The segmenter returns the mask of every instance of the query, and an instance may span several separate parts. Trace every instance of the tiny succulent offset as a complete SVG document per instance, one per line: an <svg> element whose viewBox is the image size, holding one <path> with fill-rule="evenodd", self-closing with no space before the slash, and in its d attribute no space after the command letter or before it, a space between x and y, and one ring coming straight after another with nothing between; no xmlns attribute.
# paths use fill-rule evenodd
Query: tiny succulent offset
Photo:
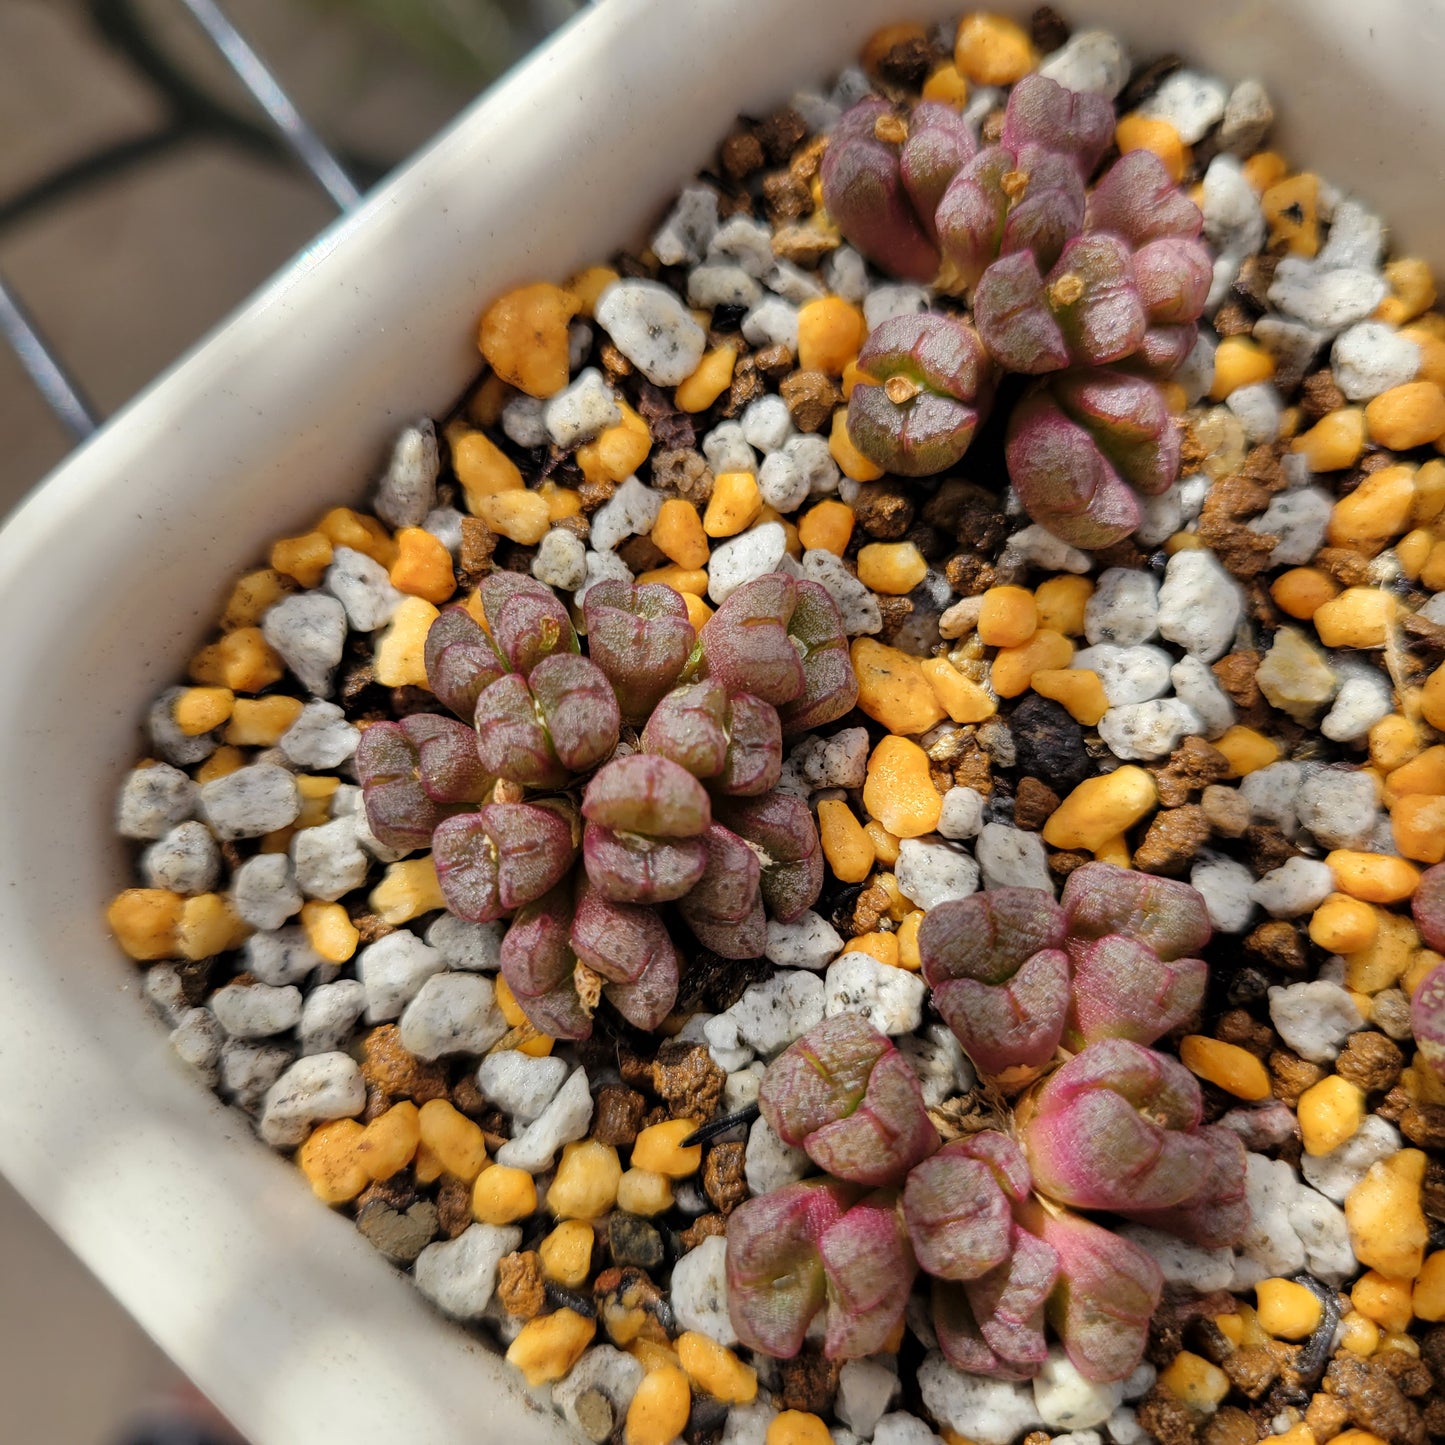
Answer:
<svg viewBox="0 0 1445 1445"><path fill-rule="evenodd" d="M925 100L903 115L877 96L862 99L840 120L821 165L824 203L846 238L875 264L968 302L972 318L934 313L885 320L870 336L858 358L862 379L849 398L848 431L857 448L879 466L905 476L931 475L955 465L970 445L1004 373L1035 377L1006 420L1005 453L1010 478L1029 516L1073 546L1105 547L1138 528L1141 498L1166 491L1179 473L1179 442L1157 380L1171 374L1191 352L1212 279L1212 258L1201 240L1202 216L1151 152L1125 153L1089 190L1089 181L1113 138L1114 108L1099 95L1072 92L1044 77L1030 74L1010 92L998 143L980 148L966 122L948 107Z"/></svg>
<svg viewBox="0 0 1445 1445"><path fill-rule="evenodd" d="M676 997L681 960L660 906L671 904L698 942L726 958L751 958L762 954L768 916L791 922L814 902L822 885L824 860L806 801L774 790L781 773L783 736L830 722L853 707L857 690L836 605L818 584L774 573L739 587L695 633L680 595L664 585L605 581L589 590L584 605L588 654L584 657L567 609L548 587L518 573L496 572L481 584L485 628L464 606L447 607L430 627L424 652L428 680L438 700L465 722L428 712L368 727L356 755L369 824L381 843L407 849L431 846L440 888L451 912L472 923L511 919L501 946L501 971L533 1026L554 1037L586 1038L601 995L638 1028L653 1028L668 1014Z"/></svg>
<svg viewBox="0 0 1445 1445"><path fill-rule="evenodd" d="M940 1012L993 1089L1017 1095L1011 1128L984 1127L944 1143L925 1106L918 1081L896 1046L859 1015L840 1014L813 1028L769 1065L758 1101L767 1124L825 1173L740 1205L728 1225L729 1308L740 1340L779 1358L796 1355L814 1318L823 1311L826 1355L843 1360L878 1351L899 1327L917 1277L928 1276L932 1324L945 1357L962 1370L1009 1379L1029 1379L1044 1363L1050 1326L1081 1373L1096 1382L1123 1379L1138 1363L1163 1285L1157 1264L1142 1249L1075 1211L1108 1211L1212 1249L1238 1242L1248 1228L1243 1146L1232 1130L1203 1123L1200 1085L1179 1062L1147 1046L1199 1012L1207 968L1195 955L1211 934L1202 898L1187 885L1096 862L1071 873L1060 904L1042 890L1004 887L939 905L927 914L918 937L924 974Z"/></svg>

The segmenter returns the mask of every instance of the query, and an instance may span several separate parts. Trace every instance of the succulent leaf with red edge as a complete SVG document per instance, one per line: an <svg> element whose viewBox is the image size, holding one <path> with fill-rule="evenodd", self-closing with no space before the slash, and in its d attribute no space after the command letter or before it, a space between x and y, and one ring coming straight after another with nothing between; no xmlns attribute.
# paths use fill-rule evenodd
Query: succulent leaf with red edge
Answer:
<svg viewBox="0 0 1445 1445"><path fill-rule="evenodd" d="M1029 1211L1029 1226L1057 1255L1060 1276L1047 1304L1047 1315L1075 1368L1087 1379L1101 1383L1122 1380L1136 1369L1147 1342L1149 1323L1162 1297L1163 1279L1159 1264L1139 1246L1088 1220L1064 1211L1046 1211L1035 1203Z"/></svg>
<svg viewBox="0 0 1445 1445"><path fill-rule="evenodd" d="M796 1183L743 1202L728 1217L726 1264L728 1314L741 1343L776 1358L792 1358L800 1351L809 1324L826 1302L827 1283L818 1243L830 1227L839 1221L858 1192L835 1180L815 1180Z"/></svg>
<svg viewBox="0 0 1445 1445"><path fill-rule="evenodd" d="M1072 1207L1123 1211L1163 1210L1209 1202L1204 1191L1218 1186L1236 1160L1242 1177L1243 1149L1236 1155L1216 1136L1227 1135L1238 1145L1238 1137L1220 1126L1201 1126L1202 1098L1197 1081L1180 1062L1123 1039L1106 1039L1087 1046L1038 1086L1019 1134L1039 1191Z"/></svg>
<svg viewBox="0 0 1445 1445"><path fill-rule="evenodd" d="M869 96L850 108L835 125L821 163L820 176L825 207L851 244L872 261L896 275L931 284L940 270L935 213L950 180L977 149L973 134L957 112L942 103L919 102L905 120L883 99Z"/></svg>
<svg viewBox="0 0 1445 1445"><path fill-rule="evenodd" d="M754 795L772 790L782 773L782 731L776 708L747 692L729 696L725 687L713 678L674 689L656 706L642 734L644 750L666 757L726 794Z"/></svg>
<svg viewBox="0 0 1445 1445"><path fill-rule="evenodd" d="M486 633L464 606L453 604L442 609L429 628L424 647L424 663L429 685L437 699L470 725L474 722L477 699L483 689L510 671Z"/></svg>
<svg viewBox="0 0 1445 1445"><path fill-rule="evenodd" d="M578 653L579 644L566 609L550 587L524 574L498 569L482 580L480 591L482 605L494 644L515 671L527 678L539 661L560 653Z"/></svg>
<svg viewBox="0 0 1445 1445"><path fill-rule="evenodd" d="M364 730L356 754L357 774L362 785L368 821L377 839L388 847L410 849L427 847L436 825L486 796L495 782L478 756L475 731L458 722L431 713L417 713L398 722L377 722Z"/></svg>
<svg viewBox="0 0 1445 1445"><path fill-rule="evenodd" d="M1142 515L1137 494L1156 495L1168 489L1178 474L1180 441L1159 389L1148 379L1117 370L1064 371L1037 385L1017 404L1009 419L1005 447L1009 476L1029 516L1064 541L1086 549L1110 545L1137 529Z"/></svg>
<svg viewBox="0 0 1445 1445"><path fill-rule="evenodd" d="M563 885L516 912L500 946L500 970L531 1024L554 1038L585 1039L592 1030L592 1012L579 995L575 980L577 958L570 941L573 912L571 886Z"/></svg>
<svg viewBox="0 0 1445 1445"><path fill-rule="evenodd" d="M1413 992L1411 1000L1411 1028L1416 1041L1419 1057L1436 1072L1445 1075L1445 964L1439 964L1429 971ZM1438 952L1445 951L1445 864L1436 864L1422 873L1411 901L1412 915L1422 939L1428 947Z"/></svg>
<svg viewBox="0 0 1445 1445"><path fill-rule="evenodd" d="M760 887L761 869L757 855L747 843L721 824L713 823L703 835L708 857L702 876L678 902L679 912L697 940L720 957L741 959L760 957L766 944L766 918Z"/></svg>
<svg viewBox="0 0 1445 1445"><path fill-rule="evenodd" d="M524 803L496 803L443 820L433 832L432 849L438 881L450 911L470 922L492 921L543 896L566 877L577 854L577 843L572 822L560 808Z"/></svg>
<svg viewBox="0 0 1445 1445"><path fill-rule="evenodd" d="M928 312L889 318L873 329L858 356L858 367L867 377L854 386L848 403L847 428L850 439L862 453L884 469L905 476L928 476L954 465L967 450L993 399L993 368L974 326L958 318Z"/></svg>
<svg viewBox="0 0 1445 1445"><path fill-rule="evenodd" d="M824 1350L829 1359L859 1358L882 1350L902 1319L916 1270L908 1238L901 1220L895 1190L879 1190L854 1203L841 1218L824 1231L819 1240L819 1251L825 1274L828 1304Z"/></svg>
<svg viewBox="0 0 1445 1445"><path fill-rule="evenodd" d="M899 1183L913 1166L930 1156L938 1145L938 1135L926 1113L916 1075L892 1042L860 1015L844 1013L821 1022L786 1049L768 1069L758 1099L763 1116L783 1141L803 1149L817 1165L839 1178L874 1188Z"/></svg>
<svg viewBox="0 0 1445 1445"><path fill-rule="evenodd" d="M824 861L816 824L807 802L795 795L775 791L757 798L719 798L716 809L720 821L759 853L761 896L771 915L783 923L793 922L817 900L823 883Z"/></svg>
<svg viewBox="0 0 1445 1445"><path fill-rule="evenodd" d="M623 720L631 725L643 725L663 696L676 684L697 640L681 596L674 589L660 584L636 584L607 579L589 588L582 605L588 633L588 656L613 686Z"/></svg>
<svg viewBox="0 0 1445 1445"><path fill-rule="evenodd" d="M981 1071L999 1078L1014 1070L1036 1070L1052 1059L1061 1038L1069 1002L1068 959L1062 948L1065 937L1065 915L1048 894L1038 889L1000 888L939 904L927 913L917 934L923 975L932 990L935 1005Z"/></svg>
<svg viewBox="0 0 1445 1445"><path fill-rule="evenodd" d="M673 1008L679 977L679 959L661 915L651 908L613 902L584 879L579 887L570 932L570 944L578 959L607 981L603 990L620 1013L639 1029L655 1029Z"/></svg>

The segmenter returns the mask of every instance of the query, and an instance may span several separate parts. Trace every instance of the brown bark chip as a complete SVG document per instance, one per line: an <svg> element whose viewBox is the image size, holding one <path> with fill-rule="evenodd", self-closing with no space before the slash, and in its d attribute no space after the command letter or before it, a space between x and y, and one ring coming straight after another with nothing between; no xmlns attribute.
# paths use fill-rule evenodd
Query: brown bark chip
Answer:
<svg viewBox="0 0 1445 1445"><path fill-rule="evenodd" d="M1332 1361L1325 1374L1324 1389L1342 1400L1354 1425L1377 1434L1392 1445L1424 1445L1426 1434L1418 1409L1408 1400L1387 1371L1368 1361L1342 1355Z"/></svg>
<svg viewBox="0 0 1445 1445"><path fill-rule="evenodd" d="M511 1253L501 1259L498 1266L496 1292L500 1304L513 1317L528 1320L538 1315L545 1306L545 1292L539 1255L531 1250Z"/></svg>
<svg viewBox="0 0 1445 1445"><path fill-rule="evenodd" d="M1245 1010L1237 1008L1228 1011L1221 1017L1215 1030L1215 1036L1222 1041L1242 1048L1264 1061L1276 1043L1273 1029L1257 1020Z"/></svg>
<svg viewBox="0 0 1445 1445"><path fill-rule="evenodd" d="M1201 1445L1253 1445L1260 1438L1254 1422L1248 1414L1234 1406L1224 1406L1204 1426L1199 1437Z"/></svg>
<svg viewBox="0 0 1445 1445"><path fill-rule="evenodd" d="M608 1085L600 1089L596 1097L596 1106L591 1136L596 1142L621 1147L630 1147L635 1141L646 1107L642 1094L626 1086Z"/></svg>
<svg viewBox="0 0 1445 1445"><path fill-rule="evenodd" d="M706 1156L703 1174L703 1187L708 1198L717 1210L725 1216L746 1199L749 1193L745 1177L745 1145L737 1142L715 1144Z"/></svg>
<svg viewBox="0 0 1445 1445"><path fill-rule="evenodd" d="M1280 829L1271 825L1253 825L1245 830L1243 835L1247 859L1257 878L1280 867L1291 859L1301 855L1300 850L1293 845ZM1297 960L1297 966L1303 966L1302 953ZM1287 925L1291 934L1295 931L1292 925Z"/></svg>
<svg viewBox="0 0 1445 1445"><path fill-rule="evenodd" d="M857 525L871 536L883 540L897 540L906 534L914 521L914 505L902 487L889 482L870 482L862 485L852 506Z"/></svg>
<svg viewBox="0 0 1445 1445"><path fill-rule="evenodd" d="M775 164L785 162L795 149L808 135L808 127L800 114L790 106L780 108L755 125L753 130L769 160Z"/></svg>
<svg viewBox="0 0 1445 1445"><path fill-rule="evenodd" d="M459 1237L473 1222L470 1187L460 1180L447 1175L440 1182L436 1199L439 1225L450 1240Z"/></svg>
<svg viewBox="0 0 1445 1445"><path fill-rule="evenodd" d="M662 450L654 455L652 461L652 482L655 489L702 506L711 498L714 482L714 474L701 452L691 448Z"/></svg>
<svg viewBox="0 0 1445 1445"><path fill-rule="evenodd" d="M1299 404L1306 417L1313 421L1318 421L1326 415L1347 406L1347 401L1329 368L1324 368L1305 377L1300 387Z"/></svg>
<svg viewBox="0 0 1445 1445"><path fill-rule="evenodd" d="M1221 1367L1235 1387L1250 1400L1259 1399L1280 1375L1281 1362L1275 1352L1264 1346L1253 1346L1232 1351L1222 1360Z"/></svg>
<svg viewBox="0 0 1445 1445"><path fill-rule="evenodd" d="M743 180L765 164L765 153L761 142L752 131L741 131L730 136L723 142L720 153L720 164L725 175L732 180Z"/></svg>
<svg viewBox="0 0 1445 1445"><path fill-rule="evenodd" d="M1437 1149L1445 1148L1445 1106L1411 1103L1405 1107L1400 1116L1399 1125L1401 1131L1410 1142L1420 1148Z"/></svg>
<svg viewBox="0 0 1445 1445"><path fill-rule="evenodd" d="M777 171L766 176L763 182L763 200L769 219L775 223L794 220L809 212L811 205L811 196L807 184L784 171Z"/></svg>
<svg viewBox="0 0 1445 1445"><path fill-rule="evenodd" d="M1304 1091L1322 1079L1326 1072L1320 1065L1303 1059L1288 1049L1281 1046L1270 1053L1267 1063L1272 1080L1274 1096L1294 1108Z"/></svg>
<svg viewBox="0 0 1445 1445"><path fill-rule="evenodd" d="M1054 790L1037 778L1026 775L1019 780L1015 795L1014 823L1016 827L1029 831L1038 831L1059 806L1060 798Z"/></svg>
<svg viewBox="0 0 1445 1445"><path fill-rule="evenodd" d="M823 1415L830 1411L837 1388L842 1361L830 1361L820 1354L808 1352L791 1359L778 1362L779 1385L774 1392L773 1405L780 1410L797 1410Z"/></svg>
<svg viewBox="0 0 1445 1445"><path fill-rule="evenodd" d="M447 1099L449 1092L444 1069L439 1064L419 1062L401 1043L399 1028L396 1024L383 1024L371 1030L364 1039L361 1071L365 1081L390 1098L408 1098L419 1105L434 1099Z"/></svg>
<svg viewBox="0 0 1445 1445"><path fill-rule="evenodd" d="M788 376L780 383L780 393L790 412L794 425L802 432L817 432L828 424L835 409L842 401L841 391L824 372L817 370L799 370Z"/></svg>
<svg viewBox="0 0 1445 1445"><path fill-rule="evenodd" d="M461 541L456 571L459 585L465 588L473 588L494 569L494 557L500 538L478 518L464 515L461 520Z"/></svg>
<svg viewBox="0 0 1445 1445"><path fill-rule="evenodd" d="M1134 857L1134 866L1143 872L1178 878L1184 873L1202 845L1209 839L1211 828L1202 808L1196 804L1188 804L1157 813Z"/></svg>
<svg viewBox="0 0 1445 1445"><path fill-rule="evenodd" d="M1317 1442L1325 1442L1337 1435L1344 1429L1350 1419L1348 1408L1339 1397L1318 1392L1312 1399L1305 1413L1305 1423L1311 1430Z"/></svg>
<svg viewBox="0 0 1445 1445"><path fill-rule="evenodd" d="M726 1219L722 1214L710 1213L698 1217L688 1228L680 1232L678 1237L684 1248L689 1251L697 1247L705 1239L711 1237L724 1237L726 1232Z"/></svg>
<svg viewBox="0 0 1445 1445"><path fill-rule="evenodd" d="M705 1123L714 1116L726 1079L726 1073L712 1059L706 1046L699 1043L668 1040L660 1046L652 1068L653 1089L667 1104L673 1118L685 1118Z"/></svg>
<svg viewBox="0 0 1445 1445"><path fill-rule="evenodd" d="M1368 1093L1388 1091L1399 1079L1404 1060L1402 1050L1382 1032L1361 1031L1351 1035L1336 1062L1336 1072ZM1445 1109L1440 1109L1442 1129L1445 1129ZM1445 1134L1442 1134L1441 1144L1445 1144Z"/></svg>
<svg viewBox="0 0 1445 1445"><path fill-rule="evenodd" d="M1161 1386L1156 1385L1141 1402L1137 1409L1138 1423L1162 1445L1194 1445L1195 1437L1194 1417L1186 1406Z"/></svg>
<svg viewBox="0 0 1445 1445"><path fill-rule="evenodd" d="M1318 549L1312 564L1325 571L1343 587L1366 586L1370 579L1370 560L1351 548L1328 546Z"/></svg>

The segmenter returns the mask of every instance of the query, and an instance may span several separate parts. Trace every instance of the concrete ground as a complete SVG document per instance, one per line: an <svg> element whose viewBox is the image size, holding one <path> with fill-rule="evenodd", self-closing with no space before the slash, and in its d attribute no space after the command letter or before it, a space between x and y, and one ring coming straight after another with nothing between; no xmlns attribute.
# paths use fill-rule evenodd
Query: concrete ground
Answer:
<svg viewBox="0 0 1445 1445"><path fill-rule="evenodd" d="M331 205L308 178L214 140L198 140L0 225L0 272L16 290L79 382L104 413L113 411L231 310L332 217ZM171 1365L8 1186L0 1179L0 1438L21 1445L111 1445L152 1401L185 1388ZM391 37L356 22L357 0L225 0L227 8L328 141L393 165L430 136L469 100L477 85L439 73ZM156 94L96 33L92 12L107 8L77 0L0 0L0 209L57 170L104 145L151 131L165 116ZM7 348L0 344L0 517L66 453L70 444ZM192 74L243 112L248 103L216 62L177 0L136 0L132 6Z"/></svg>

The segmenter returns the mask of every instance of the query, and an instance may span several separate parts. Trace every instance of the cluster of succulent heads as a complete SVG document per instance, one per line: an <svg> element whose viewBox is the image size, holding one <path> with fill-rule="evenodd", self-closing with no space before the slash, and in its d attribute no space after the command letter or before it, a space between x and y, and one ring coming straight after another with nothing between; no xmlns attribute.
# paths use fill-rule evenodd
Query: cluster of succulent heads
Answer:
<svg viewBox="0 0 1445 1445"><path fill-rule="evenodd" d="M980 148L966 121L947 104L921 100L905 114L878 96L857 102L838 122L822 161L821 180L826 209L850 243L878 266L968 303L971 315L933 312L895 317L873 328L857 360L867 379L851 391L847 427L857 449L886 471L914 478L939 473L957 464L975 437L1005 373L1035 376L1006 419L1005 454L1010 480L1030 517L1073 546L1103 548L1133 532L1142 518L1140 499L1165 492L1179 474L1179 443L1159 384L1190 355L1211 284L1213 260L1200 238L1202 215L1151 152L1136 149L1120 157L1090 189L1089 182L1113 139L1115 115L1110 101L1030 74L1010 92L998 143Z"/></svg>
<svg viewBox="0 0 1445 1445"><path fill-rule="evenodd" d="M1029 1379L1046 1360L1050 1326L1080 1374L1099 1382L1123 1379L1138 1365L1163 1285L1159 1267L1145 1250L1079 1211L1105 1211L1209 1248L1238 1244L1249 1225L1243 1144L1233 1130L1203 1123L1201 1088L1180 1062L1148 1046L1199 1014L1208 972L1198 954L1211 934L1203 899L1189 885L1095 862L1071 873L1059 904L1043 889L1001 888L937 906L926 915L917 940L934 1003L978 1068L986 1096L1014 1102L944 1143L903 1053L859 1014L827 1019L773 1060L760 1086L761 1115L785 1142L803 1149L821 1174L741 1204L728 1219L729 1313L741 1341L776 1358L796 1355L820 1314L825 1355L842 1360L894 1347L916 1282L927 1275L932 1328L944 1357L963 1371L1009 1379Z"/></svg>
<svg viewBox="0 0 1445 1445"><path fill-rule="evenodd" d="M554 1038L587 1038L601 995L637 1028L654 1029L673 1008L679 981L679 955L662 906L667 904L701 945L726 958L755 958L764 952L767 918L792 922L816 900L824 878L820 841L806 800L778 790L785 735L818 728L852 709L858 693L841 618L831 597L816 583L775 572L739 587L697 631L678 592L664 585L601 581L585 593L586 656L567 608L550 588L522 574L499 570L478 591L485 625L459 604L442 610L425 639L425 664L430 690L455 718L427 712L368 726L356 754L368 821L379 842L398 849L430 848L448 911L472 923L510 919L501 943L501 970L531 1024Z"/></svg>

